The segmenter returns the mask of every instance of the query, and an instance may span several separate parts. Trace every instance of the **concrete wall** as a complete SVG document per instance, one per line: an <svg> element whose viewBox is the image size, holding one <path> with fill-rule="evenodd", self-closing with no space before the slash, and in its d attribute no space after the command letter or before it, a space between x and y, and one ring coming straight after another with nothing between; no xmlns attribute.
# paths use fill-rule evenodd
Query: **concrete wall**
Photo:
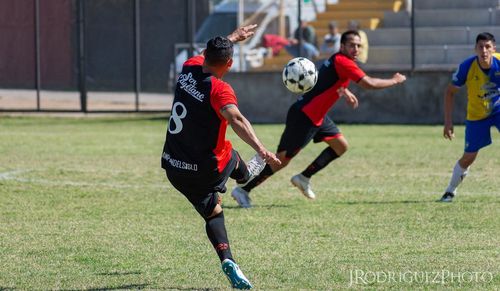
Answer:
<svg viewBox="0 0 500 291"><path fill-rule="evenodd" d="M393 124L443 124L443 98L444 92L451 78L452 71L420 71L412 74L408 72L400 72L407 75L408 79L404 84L391 88L379 90L366 90L351 83L350 89L357 95L360 102L358 109L354 110L346 106L343 100L338 101L329 114L334 121L344 123L370 123ZM288 108L298 96L288 92L282 84L280 73L230 73L224 79L232 85L238 97L240 109L251 122L262 123L281 123L285 121ZM465 119L465 109L466 105L465 88L459 91L456 97L454 113L454 122L463 123ZM380 73L376 72L367 72L369 76L386 78L392 76L393 72Z"/></svg>

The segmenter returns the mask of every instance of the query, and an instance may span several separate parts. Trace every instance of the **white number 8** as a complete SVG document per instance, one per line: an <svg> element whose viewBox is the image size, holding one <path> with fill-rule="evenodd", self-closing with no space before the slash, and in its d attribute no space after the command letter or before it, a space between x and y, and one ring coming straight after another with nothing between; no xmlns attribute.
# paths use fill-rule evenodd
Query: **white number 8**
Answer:
<svg viewBox="0 0 500 291"><path fill-rule="evenodd" d="M168 131L172 134L176 134L182 131L183 127L182 121L181 119L185 118L187 114L187 110L185 106L180 102L175 102L177 103L173 104L171 116L169 120L169 127ZM181 108L181 112L179 114L177 111L178 106L179 107ZM172 129L172 124L176 124L175 125L174 129Z"/></svg>

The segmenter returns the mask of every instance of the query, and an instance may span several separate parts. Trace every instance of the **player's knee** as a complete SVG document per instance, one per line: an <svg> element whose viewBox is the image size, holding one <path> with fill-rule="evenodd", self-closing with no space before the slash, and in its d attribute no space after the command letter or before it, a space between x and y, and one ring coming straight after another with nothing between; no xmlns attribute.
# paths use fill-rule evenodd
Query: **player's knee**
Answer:
<svg viewBox="0 0 500 291"><path fill-rule="evenodd" d="M193 204L197 212L206 220L211 218L220 214L223 210L221 206L222 202L222 200L221 196L216 194L211 195L201 202L200 202Z"/></svg>
<svg viewBox="0 0 500 291"><path fill-rule="evenodd" d="M209 216L206 217L206 219L209 219L220 214L223 210L220 203L218 203L214 208L212 212Z"/></svg>
<svg viewBox="0 0 500 291"><path fill-rule="evenodd" d="M348 145L347 141L342 141L342 142L335 145L335 147L333 147L333 149L338 156L342 156L345 152L346 153L349 148L349 143Z"/></svg>

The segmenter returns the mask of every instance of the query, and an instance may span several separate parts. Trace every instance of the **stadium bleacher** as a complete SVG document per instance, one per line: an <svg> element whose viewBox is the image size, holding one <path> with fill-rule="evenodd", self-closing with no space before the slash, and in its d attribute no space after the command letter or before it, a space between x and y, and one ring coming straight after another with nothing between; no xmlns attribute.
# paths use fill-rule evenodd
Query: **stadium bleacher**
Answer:
<svg viewBox="0 0 500 291"><path fill-rule="evenodd" d="M473 53L473 47L476 34L486 31L500 37L500 13L498 0L420 0L415 2L415 62L416 68L452 68L465 58ZM366 69L382 69L393 68L407 69L411 67L412 58L411 45L411 9L405 5L406 1L394 0L382 0L376 1L368 0L339 0L337 4L329 4L324 12L318 14L316 20L310 22L317 32L318 46L327 31L328 22L334 20L338 23L341 32L346 30L348 20L357 20L367 34L370 45L368 62L364 65ZM273 58L266 59L263 66L253 70L264 71L271 71L280 70L291 57L283 50L279 55Z"/></svg>
<svg viewBox="0 0 500 291"><path fill-rule="evenodd" d="M476 35L481 32L487 31L500 36L498 1L494 0L444 0L440 1L424 0L415 1L415 58L416 68L447 68L455 66L465 58L473 53L473 48ZM368 64L368 68L405 67L411 62L411 17L409 11L402 10L397 12L385 11L383 23L379 29L367 31L370 44L370 54Z"/></svg>

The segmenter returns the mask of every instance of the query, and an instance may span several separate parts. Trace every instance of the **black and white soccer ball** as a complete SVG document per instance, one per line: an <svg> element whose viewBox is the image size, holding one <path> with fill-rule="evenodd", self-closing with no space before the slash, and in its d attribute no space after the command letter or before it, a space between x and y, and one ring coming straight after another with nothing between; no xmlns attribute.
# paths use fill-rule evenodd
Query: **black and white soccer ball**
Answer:
<svg viewBox="0 0 500 291"><path fill-rule="evenodd" d="M318 72L316 68L315 64L306 58L302 57L298 57L289 61L285 66L282 73L282 79L284 84L287 89L294 93L305 93L311 90L315 85L317 81L318 76Z"/></svg>

